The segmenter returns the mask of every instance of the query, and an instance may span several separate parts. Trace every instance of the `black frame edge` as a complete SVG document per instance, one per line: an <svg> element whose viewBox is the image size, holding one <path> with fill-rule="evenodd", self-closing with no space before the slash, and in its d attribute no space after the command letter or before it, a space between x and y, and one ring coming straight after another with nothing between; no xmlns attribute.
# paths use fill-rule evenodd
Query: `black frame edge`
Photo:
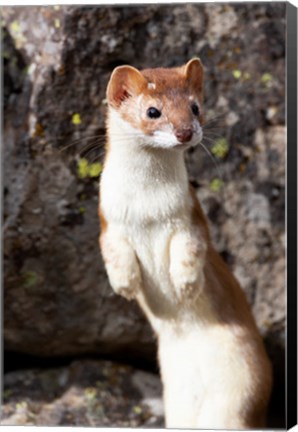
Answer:
<svg viewBox="0 0 298 432"><path fill-rule="evenodd" d="M287 429L294 427L297 423L297 8L293 5L287 2L286 6L287 32L287 56L286 60L287 70L287 352L286 393L286 423Z"/></svg>

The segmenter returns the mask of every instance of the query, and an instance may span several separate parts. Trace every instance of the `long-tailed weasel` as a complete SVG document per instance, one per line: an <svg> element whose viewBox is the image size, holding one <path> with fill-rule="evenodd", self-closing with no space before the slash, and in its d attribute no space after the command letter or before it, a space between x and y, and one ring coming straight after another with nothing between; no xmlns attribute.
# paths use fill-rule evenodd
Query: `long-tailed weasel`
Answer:
<svg viewBox="0 0 298 432"><path fill-rule="evenodd" d="M108 111L106 157L100 185L100 213L101 225L100 246L111 286L115 292L129 299L135 298L145 313L157 336L160 368L164 391L166 426L174 428L213 428L235 429L263 427L267 405L271 390L271 366L242 289L211 243L207 223L195 194L189 185L184 159L184 150L199 143L202 138L202 118L203 69L199 59L193 59L181 67L138 70L130 66L117 67L113 72L107 88Z"/></svg>

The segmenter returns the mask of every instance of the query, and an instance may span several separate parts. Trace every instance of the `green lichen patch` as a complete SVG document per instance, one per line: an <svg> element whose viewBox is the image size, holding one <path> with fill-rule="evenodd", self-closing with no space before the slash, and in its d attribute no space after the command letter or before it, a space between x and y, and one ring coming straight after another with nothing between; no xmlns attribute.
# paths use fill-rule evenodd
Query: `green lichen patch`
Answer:
<svg viewBox="0 0 298 432"><path fill-rule="evenodd" d="M133 412L136 414L141 414L142 412L142 408L139 406L137 405L133 407Z"/></svg>
<svg viewBox="0 0 298 432"><path fill-rule="evenodd" d="M22 31L20 23L16 20L15 19L9 26L9 30L12 37L15 41L16 48L22 48L26 41L27 41L26 37L22 34Z"/></svg>
<svg viewBox="0 0 298 432"><path fill-rule="evenodd" d="M218 178L214 178L210 183L210 190L214 192L219 192L223 186L224 184L223 180L222 180Z"/></svg>
<svg viewBox="0 0 298 432"><path fill-rule="evenodd" d="M221 159L225 157L227 154L229 150L229 145L226 139L224 138L219 138L212 147L211 149L211 153L217 157Z"/></svg>
<svg viewBox="0 0 298 432"><path fill-rule="evenodd" d="M232 71L232 73L235 79L240 79L242 75L242 72L238 69L236 69Z"/></svg>
<svg viewBox="0 0 298 432"><path fill-rule="evenodd" d="M274 77L269 73L265 73L261 76L260 81L261 85L263 89L264 90L268 91L272 86L274 82Z"/></svg>
<svg viewBox="0 0 298 432"><path fill-rule="evenodd" d="M14 36L21 32L21 28L19 22L15 20L16 21L14 21L10 24L9 28L11 32Z"/></svg>
<svg viewBox="0 0 298 432"><path fill-rule="evenodd" d="M271 74L269 73L264 73L261 78L261 83L265 85L269 85L272 82L273 78Z"/></svg>
<svg viewBox="0 0 298 432"><path fill-rule="evenodd" d="M75 113L72 115L72 119L71 120L74 125L80 125L82 122L81 117L79 113Z"/></svg>
<svg viewBox="0 0 298 432"><path fill-rule="evenodd" d="M77 165L77 170L79 178L84 179L89 177L90 178L95 178L99 176L102 170L102 164L98 162L93 163L89 163L87 159L85 158L80 158Z"/></svg>
<svg viewBox="0 0 298 432"><path fill-rule="evenodd" d="M28 406L27 402L25 401L21 401L17 403L16 404L16 410L23 410L27 408Z"/></svg>
<svg viewBox="0 0 298 432"><path fill-rule="evenodd" d="M97 392L96 388L90 387L89 387L85 389L84 394L87 400L89 401L93 401L95 398L96 400Z"/></svg>
<svg viewBox="0 0 298 432"><path fill-rule="evenodd" d="M35 286L38 280L38 276L36 272L32 271L27 271L22 274L22 276L23 286L26 288L30 288Z"/></svg>

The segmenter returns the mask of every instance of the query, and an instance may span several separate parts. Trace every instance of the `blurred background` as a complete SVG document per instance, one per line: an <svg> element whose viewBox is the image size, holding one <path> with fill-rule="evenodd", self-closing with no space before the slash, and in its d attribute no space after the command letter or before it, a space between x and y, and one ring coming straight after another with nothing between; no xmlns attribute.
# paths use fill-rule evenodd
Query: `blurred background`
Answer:
<svg viewBox="0 0 298 432"><path fill-rule="evenodd" d="M104 154L106 98L105 89L113 68L122 64L129 64L139 68L182 65L194 56L200 56L205 68L205 107L206 121L204 144L186 155L190 178L209 220L213 239L217 249L239 280L247 295L274 367L275 384L269 412L269 427L285 426L285 222L285 3L273 3L156 5L114 7L96 6L1 7L3 83L3 142L2 152L4 212L3 220L4 268L4 373L2 424L163 427L162 394L156 359L156 342L147 322L134 302L128 302L113 293L108 283L98 247L99 224L97 215L98 185Z"/></svg>

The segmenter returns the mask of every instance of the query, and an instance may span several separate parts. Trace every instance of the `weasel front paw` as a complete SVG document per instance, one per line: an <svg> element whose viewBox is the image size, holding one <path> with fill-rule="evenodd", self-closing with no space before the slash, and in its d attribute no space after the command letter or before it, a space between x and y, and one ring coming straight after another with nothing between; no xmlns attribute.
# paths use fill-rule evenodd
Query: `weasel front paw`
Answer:
<svg viewBox="0 0 298 432"><path fill-rule="evenodd" d="M194 264L194 263L184 261L180 266L175 269L171 269L171 277L174 287L176 296L178 301L189 300L195 300L202 291L204 286L205 280L203 269L203 265L198 263Z"/></svg>
<svg viewBox="0 0 298 432"><path fill-rule="evenodd" d="M206 244L204 240L200 237L198 233L179 232L174 235L170 245L170 266L169 270L171 279L173 284L176 296L178 301L183 301L184 299L193 300L200 294L204 287L205 280L204 275Z"/></svg>
<svg viewBox="0 0 298 432"><path fill-rule="evenodd" d="M131 300L135 298L137 293L140 288L141 283L141 279L139 271L135 271L130 274L126 271L121 273L119 272L113 272L113 274L109 274L109 280L112 287L115 293L120 295L127 299L127 300Z"/></svg>
<svg viewBox="0 0 298 432"><path fill-rule="evenodd" d="M100 241L103 257L104 259L109 281L115 293L120 295L129 300L133 299L140 288L142 279L141 276L141 272L135 252L129 243L122 237L107 232L101 236Z"/></svg>

